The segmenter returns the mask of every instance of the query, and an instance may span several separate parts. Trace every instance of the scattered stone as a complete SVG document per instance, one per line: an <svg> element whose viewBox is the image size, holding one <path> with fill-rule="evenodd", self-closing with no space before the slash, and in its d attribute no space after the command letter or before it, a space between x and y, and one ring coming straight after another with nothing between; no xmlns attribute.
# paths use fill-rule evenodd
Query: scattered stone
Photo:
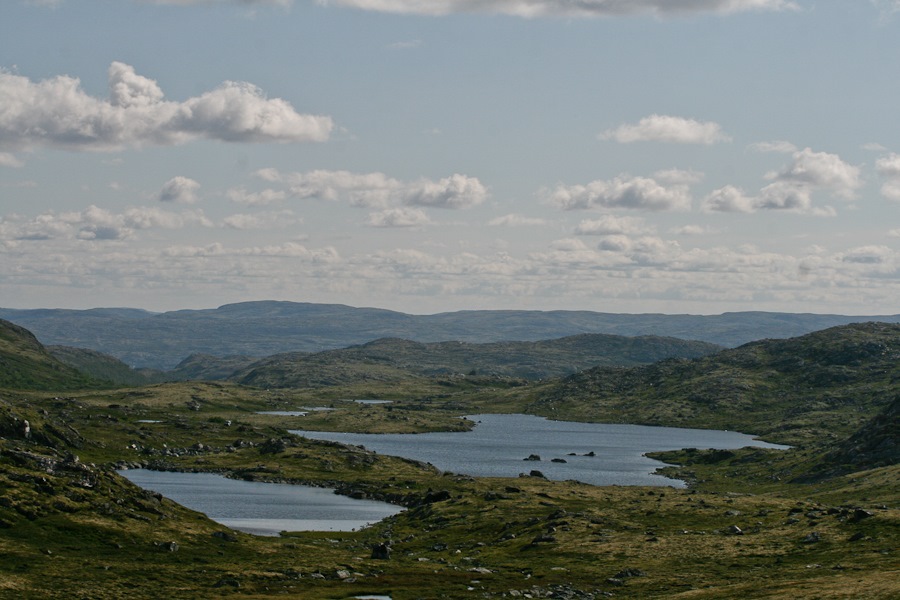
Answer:
<svg viewBox="0 0 900 600"><path fill-rule="evenodd" d="M865 533L864 535L862 532L858 532L854 534L849 538L848 537L848 541L853 542L859 541L865 538Z"/></svg>
<svg viewBox="0 0 900 600"><path fill-rule="evenodd" d="M564 459L560 458L555 458L551 459L551 462L558 463L566 463L568 462Z"/></svg>
<svg viewBox="0 0 900 600"><path fill-rule="evenodd" d="M807 544L818 543L821 539L820 533L814 531L807 535L802 541L802 543Z"/></svg>
<svg viewBox="0 0 900 600"><path fill-rule="evenodd" d="M739 527L735 525L730 525L727 530L729 534L736 535L743 535L743 530Z"/></svg>
<svg viewBox="0 0 900 600"><path fill-rule="evenodd" d="M389 543L385 543L373 544L371 558L379 560L390 560L391 550Z"/></svg>
<svg viewBox="0 0 900 600"><path fill-rule="evenodd" d="M522 460L527 461L541 461L541 457L539 455L535 454L531 454L526 458Z"/></svg>
<svg viewBox="0 0 900 600"><path fill-rule="evenodd" d="M167 552L177 552L179 549L179 545L173 541L168 542L159 542L155 545L161 550Z"/></svg>
<svg viewBox="0 0 900 600"><path fill-rule="evenodd" d="M338 579L343 580L349 579L351 577L351 573L349 571L345 570L337 570L335 574Z"/></svg>
<svg viewBox="0 0 900 600"><path fill-rule="evenodd" d="M540 471L538 470L532 470L528 473L530 477L535 477L542 478L546 479L545 475Z"/></svg>
<svg viewBox="0 0 900 600"><path fill-rule="evenodd" d="M861 508L858 508L853 511L852 519L855 521L859 521L874 516L874 513L868 511Z"/></svg>
<svg viewBox="0 0 900 600"><path fill-rule="evenodd" d="M626 568L617 573L614 577L616 579L623 579L633 577L645 577L648 575L643 570L635 568Z"/></svg>
<svg viewBox="0 0 900 600"><path fill-rule="evenodd" d="M228 542L236 542L238 541L237 537L230 533L223 531L216 531L211 536L222 540Z"/></svg>

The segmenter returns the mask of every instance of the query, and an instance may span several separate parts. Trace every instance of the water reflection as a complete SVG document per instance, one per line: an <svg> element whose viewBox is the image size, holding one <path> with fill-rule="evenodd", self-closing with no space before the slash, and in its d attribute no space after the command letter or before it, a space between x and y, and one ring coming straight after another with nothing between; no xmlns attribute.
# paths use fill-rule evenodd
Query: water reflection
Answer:
<svg viewBox="0 0 900 600"><path fill-rule="evenodd" d="M647 452L688 448L709 448L730 449L749 446L787 448L762 442L744 434L726 431L554 421L530 415L482 414L466 417L478 423L472 431L413 434L360 434L293 430L292 433L306 437L363 446L376 452L428 462L441 470L486 477L512 477L535 470L554 480L576 480L596 485L646 485L684 487L684 482L652 474L662 464L643 455ZM533 455L541 460L524 460Z"/></svg>
<svg viewBox="0 0 900 600"><path fill-rule="evenodd" d="M295 485L253 482L229 479L220 475L208 473L161 472L143 469L119 471L119 473L141 487L157 492L182 505L205 514L210 518L233 529L259 535L275 536L282 531L349 531L367 526L402 511L401 507L377 501L354 499L335 494L329 489Z"/></svg>

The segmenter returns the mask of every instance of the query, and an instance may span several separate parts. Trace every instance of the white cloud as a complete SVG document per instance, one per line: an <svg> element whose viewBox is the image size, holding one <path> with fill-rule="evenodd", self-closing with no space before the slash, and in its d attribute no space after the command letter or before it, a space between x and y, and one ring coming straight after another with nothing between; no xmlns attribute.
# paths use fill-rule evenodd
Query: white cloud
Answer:
<svg viewBox="0 0 900 600"><path fill-rule="evenodd" d="M754 212L757 208L755 199L746 195L744 191L732 185L727 185L712 192L705 198L702 203L704 210L715 212L731 212L750 213Z"/></svg>
<svg viewBox="0 0 900 600"><path fill-rule="evenodd" d="M436 181L422 180L408 186L404 193L404 203L408 205L453 209L462 209L474 207L482 203L488 196L487 190L478 179L458 174Z"/></svg>
<svg viewBox="0 0 900 600"><path fill-rule="evenodd" d="M527 217L519 214L511 213L490 220L487 225L494 226L519 227L520 226L542 226L548 224L545 219L539 218Z"/></svg>
<svg viewBox="0 0 900 600"><path fill-rule="evenodd" d="M689 209L691 204L691 195L687 185L681 184L664 185L652 178L621 175L609 181L597 180L584 185L560 185L550 192L544 192L549 202L563 210L599 208L623 208L654 211L683 210Z"/></svg>
<svg viewBox="0 0 900 600"><path fill-rule="evenodd" d="M610 139L620 143L628 143L650 141L686 144L700 144L709 145L717 143L730 141L730 137L723 132L719 124L712 122L705 122L674 116L653 114L640 120L637 124L624 124L615 129L608 130L598 135L602 139Z"/></svg>
<svg viewBox="0 0 900 600"><path fill-rule="evenodd" d="M229 228L239 230L272 229L282 228L302 223L302 219L297 218L291 210L284 210L282 211L272 211L249 214L236 214L228 216L223 220L223 224Z"/></svg>
<svg viewBox="0 0 900 600"><path fill-rule="evenodd" d="M197 4L228 4L251 5L271 5L287 7L293 5L293 0L142 0L153 4L168 5L185 6Z"/></svg>
<svg viewBox="0 0 900 600"><path fill-rule="evenodd" d="M895 261L896 253L888 247L884 246L869 245L851 249L841 255L841 260L845 262L865 264L882 264Z"/></svg>
<svg viewBox="0 0 900 600"><path fill-rule="evenodd" d="M159 201L164 202L170 202L188 204L193 204L199 200L197 195L200 185L197 181L183 176L176 176L165 183L158 197Z"/></svg>
<svg viewBox="0 0 900 600"><path fill-rule="evenodd" d="M24 163L21 159L17 158L14 154L6 152L0 152L0 167L19 168L23 167Z"/></svg>
<svg viewBox="0 0 900 600"><path fill-rule="evenodd" d="M876 169L881 176L886 177L900 177L900 154L892 153L887 156L880 158L876 161Z"/></svg>
<svg viewBox="0 0 900 600"><path fill-rule="evenodd" d="M213 223L207 218L201 210L190 210L177 213L163 210L157 207L137 207L127 209L122 215L124 225L131 228L140 230L153 228L172 229L179 229L194 224L206 227L212 227Z"/></svg>
<svg viewBox="0 0 900 600"><path fill-rule="evenodd" d="M885 198L895 201L900 201L900 179L895 179L886 182L881 186L880 191Z"/></svg>
<svg viewBox="0 0 900 600"><path fill-rule="evenodd" d="M487 188L476 178L458 174L438 180L401 181L379 172L361 173L342 171L317 170L304 173L293 173L283 174L273 169L264 169L256 172L257 176L267 181L286 183L291 195L298 198L317 198L334 201L344 200L353 206L384 209L396 204L452 209L467 209L482 203L488 196Z"/></svg>
<svg viewBox="0 0 900 600"><path fill-rule="evenodd" d="M401 207L396 208L391 208L375 213L370 213L368 224L373 227L386 228L394 228L417 227L432 223L425 213L420 209Z"/></svg>
<svg viewBox="0 0 900 600"><path fill-rule="evenodd" d="M255 206L263 206L283 201L287 195L284 191L269 189L265 189L258 192L250 192L244 188L233 188L226 191L226 196L233 202L240 204Z"/></svg>
<svg viewBox="0 0 900 600"><path fill-rule="evenodd" d="M674 2L670 0L586 0L562 2L558 0L485 0L477 2L470 0L432 0L425 2L418 0L317 0L320 4L342 6L373 11L404 14L417 14L439 16L457 13L478 13L499 14L527 18L552 17L610 17L643 14L662 16L675 16L699 13L729 14L750 11L780 11L797 9L796 3L786 0L702 0L687 2Z"/></svg>
<svg viewBox="0 0 900 600"><path fill-rule="evenodd" d="M91 97L83 91L77 78L61 76L37 82L6 71L0 71L0 104L5 108L0 114L0 148L19 150L43 146L73 150L109 151L146 145L172 145L200 139L240 142L284 142L325 141L334 125L329 117L298 114L286 100L266 98L260 89L248 83L226 82L216 89L182 102L166 101L161 89L155 81L137 74L132 66L114 61L109 68L109 99Z"/></svg>
<svg viewBox="0 0 900 600"><path fill-rule="evenodd" d="M889 155L878 159L876 162L876 171L886 180L881 187L881 194L886 198L896 201L900 201L900 155L891 152Z"/></svg>
<svg viewBox="0 0 900 600"><path fill-rule="evenodd" d="M824 152L815 152L808 148L793 153L793 161L781 171L768 174L766 178L783 183L801 186L809 186L826 190L832 194L848 198L854 197L857 189L862 185L860 169L843 161L838 155Z"/></svg>
<svg viewBox="0 0 900 600"><path fill-rule="evenodd" d="M688 186L698 183L704 179L704 173L691 170L686 170L675 168L657 171L653 174L653 178L663 183Z"/></svg>
<svg viewBox="0 0 900 600"><path fill-rule="evenodd" d="M880 152L887 151L887 148L881 144L876 142L870 142L862 145L861 148L865 150L872 151L876 151Z"/></svg>
<svg viewBox="0 0 900 600"><path fill-rule="evenodd" d="M178 213L164 211L154 207L142 207L130 208L121 213L115 213L92 205L79 212L45 212L29 220L16 217L6 217L0 227L0 239L42 241L58 239L99 240L122 240L131 238L136 231L154 228L165 229L179 229L191 223L206 227L213 225L200 211L189 211Z"/></svg>
<svg viewBox="0 0 900 600"><path fill-rule="evenodd" d="M679 235L686 236L696 236L703 235L707 233L707 229L705 227L698 225L685 225L680 227L672 229L672 233Z"/></svg>
<svg viewBox="0 0 900 600"><path fill-rule="evenodd" d="M632 217L617 217L613 215L602 215L598 219L588 220L582 220L575 229L576 235L615 235L620 234L629 235L633 235L646 233L653 230L644 224L643 220Z"/></svg>
<svg viewBox="0 0 900 600"><path fill-rule="evenodd" d="M788 154L796 152L798 149L793 143L782 140L775 140L777 141L760 142L749 145L751 149L758 152L769 153L783 153Z"/></svg>
<svg viewBox="0 0 900 600"><path fill-rule="evenodd" d="M812 195L814 191L821 190L831 195L848 199L854 198L862 183L860 168L845 162L837 155L823 152L814 152L809 148L793 152L791 163L780 171L768 173L765 178L773 182L762 188L756 196L749 196L741 189L728 185L711 192L702 202L703 210L711 212L732 212L751 213L761 210L779 210L823 216L833 216L837 213L833 207L817 207L813 205Z"/></svg>

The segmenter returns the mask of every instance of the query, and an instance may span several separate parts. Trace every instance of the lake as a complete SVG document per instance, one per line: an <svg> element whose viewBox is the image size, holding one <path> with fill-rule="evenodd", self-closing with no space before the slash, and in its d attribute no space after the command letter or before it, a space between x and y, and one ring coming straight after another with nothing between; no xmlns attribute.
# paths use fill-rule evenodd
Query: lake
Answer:
<svg viewBox="0 0 900 600"><path fill-rule="evenodd" d="M359 500L336 494L330 489L298 485L254 482L230 479L220 475L208 473L163 472L144 469L118 471L121 475L143 488L158 492L170 499L193 510L204 513L213 520L234 529L258 535L275 536L282 531L349 531L364 527L400 512L402 507L371 500Z"/></svg>
<svg viewBox="0 0 900 600"><path fill-rule="evenodd" d="M749 435L728 431L555 421L536 416L517 414L481 414L465 417L477 423L472 431L416 434L361 434L291 430L294 434L312 439L326 440L361 446L381 454L404 457L429 463L444 471L483 477L515 477L536 468L552 480L575 480L595 485L639 485L685 487L685 482L652 474L664 464L642 455L648 452L692 448L734 449L749 446L784 449L789 447L762 442ZM540 461L525 461L531 455L540 455Z"/></svg>

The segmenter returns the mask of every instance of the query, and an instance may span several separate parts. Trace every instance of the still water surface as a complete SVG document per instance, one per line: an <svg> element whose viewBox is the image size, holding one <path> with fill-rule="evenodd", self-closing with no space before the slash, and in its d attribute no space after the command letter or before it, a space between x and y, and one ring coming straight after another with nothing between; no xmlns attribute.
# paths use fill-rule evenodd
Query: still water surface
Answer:
<svg viewBox="0 0 900 600"><path fill-rule="evenodd" d="M685 487L685 482L652 474L662 463L642 456L647 452L688 448L734 449L749 446L784 449L788 447L762 442L749 435L728 431L555 421L536 416L516 414L481 414L465 417L478 423L472 431L417 434L368 434L321 432L294 430L290 432L304 437L363 446L375 452L427 462L444 471L484 477L515 477L536 468L552 480L576 480L595 485L641 485ZM531 454L540 455L541 461L523 461ZM554 458L566 462L552 462Z"/></svg>
<svg viewBox="0 0 900 600"><path fill-rule="evenodd" d="M402 508L391 504L368 500L359 500L339 495L328 489L297 485L251 482L229 479L217 474L168 472L136 469L118 472L135 484L159 493L182 505L205 514L211 519L234 529L258 535L276 536L282 531L348 531L363 527L400 512Z"/></svg>

